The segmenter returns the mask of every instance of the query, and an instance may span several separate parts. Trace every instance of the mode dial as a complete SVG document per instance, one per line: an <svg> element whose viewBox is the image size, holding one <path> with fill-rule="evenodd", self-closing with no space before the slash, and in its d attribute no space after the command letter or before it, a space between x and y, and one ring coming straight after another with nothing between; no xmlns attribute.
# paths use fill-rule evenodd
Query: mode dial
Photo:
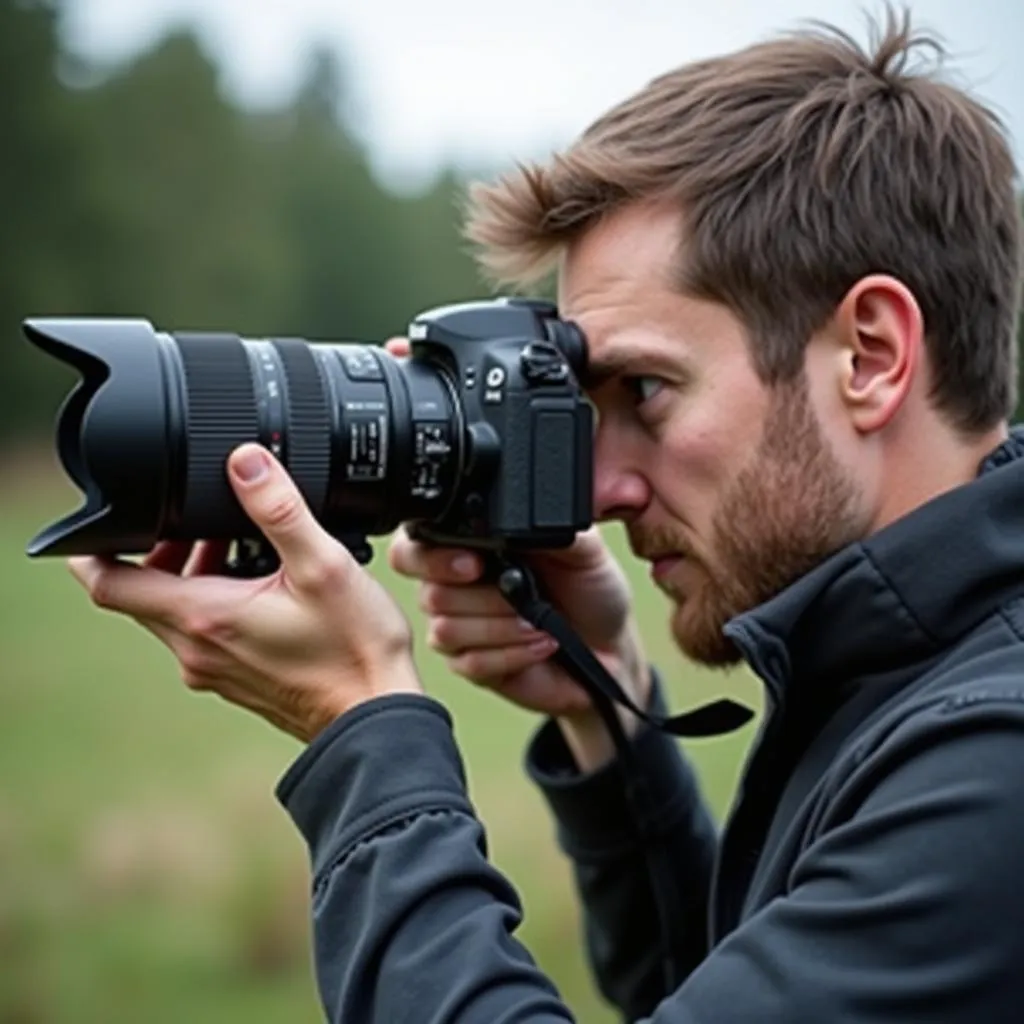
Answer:
<svg viewBox="0 0 1024 1024"><path fill-rule="evenodd" d="M520 360L523 376L530 385L563 383L569 378L569 367L559 347L550 341L533 341L523 348L520 355Z"/></svg>

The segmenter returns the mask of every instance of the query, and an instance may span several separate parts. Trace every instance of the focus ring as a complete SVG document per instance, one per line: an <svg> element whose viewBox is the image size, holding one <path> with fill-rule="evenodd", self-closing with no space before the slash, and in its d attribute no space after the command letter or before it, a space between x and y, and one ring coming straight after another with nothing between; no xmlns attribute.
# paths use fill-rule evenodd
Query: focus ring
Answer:
<svg viewBox="0 0 1024 1024"><path fill-rule="evenodd" d="M314 515L319 517L324 509L328 493L331 453L331 423L324 381L308 345L298 339L273 339L272 343L278 354L284 369L287 386L287 426L286 459L289 472L304 495Z"/></svg>
<svg viewBox="0 0 1024 1024"><path fill-rule="evenodd" d="M183 536L206 538L226 538L254 536L254 527L242 510L228 481L225 464L231 451L241 443L259 440L259 424L251 370L242 342L237 336L225 334L176 334L175 338L181 353L186 382L187 438L186 479L181 530Z"/></svg>

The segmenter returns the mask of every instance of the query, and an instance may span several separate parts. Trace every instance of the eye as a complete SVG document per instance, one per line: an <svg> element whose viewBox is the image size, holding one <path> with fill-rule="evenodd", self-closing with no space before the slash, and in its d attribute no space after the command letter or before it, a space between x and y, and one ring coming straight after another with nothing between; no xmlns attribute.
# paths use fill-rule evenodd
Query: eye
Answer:
<svg viewBox="0 0 1024 1024"><path fill-rule="evenodd" d="M665 382L662 378L651 375L624 376L622 380L624 385L634 398L637 404L640 405L655 397L664 387Z"/></svg>

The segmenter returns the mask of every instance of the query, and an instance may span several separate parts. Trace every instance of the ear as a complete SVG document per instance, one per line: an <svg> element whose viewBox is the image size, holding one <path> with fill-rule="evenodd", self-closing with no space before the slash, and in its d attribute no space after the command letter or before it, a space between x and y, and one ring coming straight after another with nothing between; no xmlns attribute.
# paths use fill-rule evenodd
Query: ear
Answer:
<svg viewBox="0 0 1024 1024"><path fill-rule="evenodd" d="M848 292L837 309L834 322L841 348L840 397L856 429L864 434L883 429L901 408L911 390L923 358L924 334L923 316L914 294L899 280L888 275L876 274L860 279Z"/></svg>

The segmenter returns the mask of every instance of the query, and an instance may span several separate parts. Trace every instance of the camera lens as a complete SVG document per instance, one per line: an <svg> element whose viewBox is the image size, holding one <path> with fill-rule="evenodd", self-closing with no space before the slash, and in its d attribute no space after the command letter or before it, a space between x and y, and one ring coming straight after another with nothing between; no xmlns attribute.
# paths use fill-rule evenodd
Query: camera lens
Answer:
<svg viewBox="0 0 1024 1024"><path fill-rule="evenodd" d="M147 550L159 539L246 539L256 534L227 481L225 465L229 453L242 442L257 441L272 450L289 471L315 515L326 528L366 534L387 533L405 519L439 517L452 497L463 455L460 407L443 367L398 359L376 346L318 343L295 338L248 339L229 334L160 333L143 320L39 320L26 323L26 333L40 348L76 367L83 376L58 415L57 445L62 464L86 495L83 508L41 532L29 545L29 554L127 553Z"/></svg>

